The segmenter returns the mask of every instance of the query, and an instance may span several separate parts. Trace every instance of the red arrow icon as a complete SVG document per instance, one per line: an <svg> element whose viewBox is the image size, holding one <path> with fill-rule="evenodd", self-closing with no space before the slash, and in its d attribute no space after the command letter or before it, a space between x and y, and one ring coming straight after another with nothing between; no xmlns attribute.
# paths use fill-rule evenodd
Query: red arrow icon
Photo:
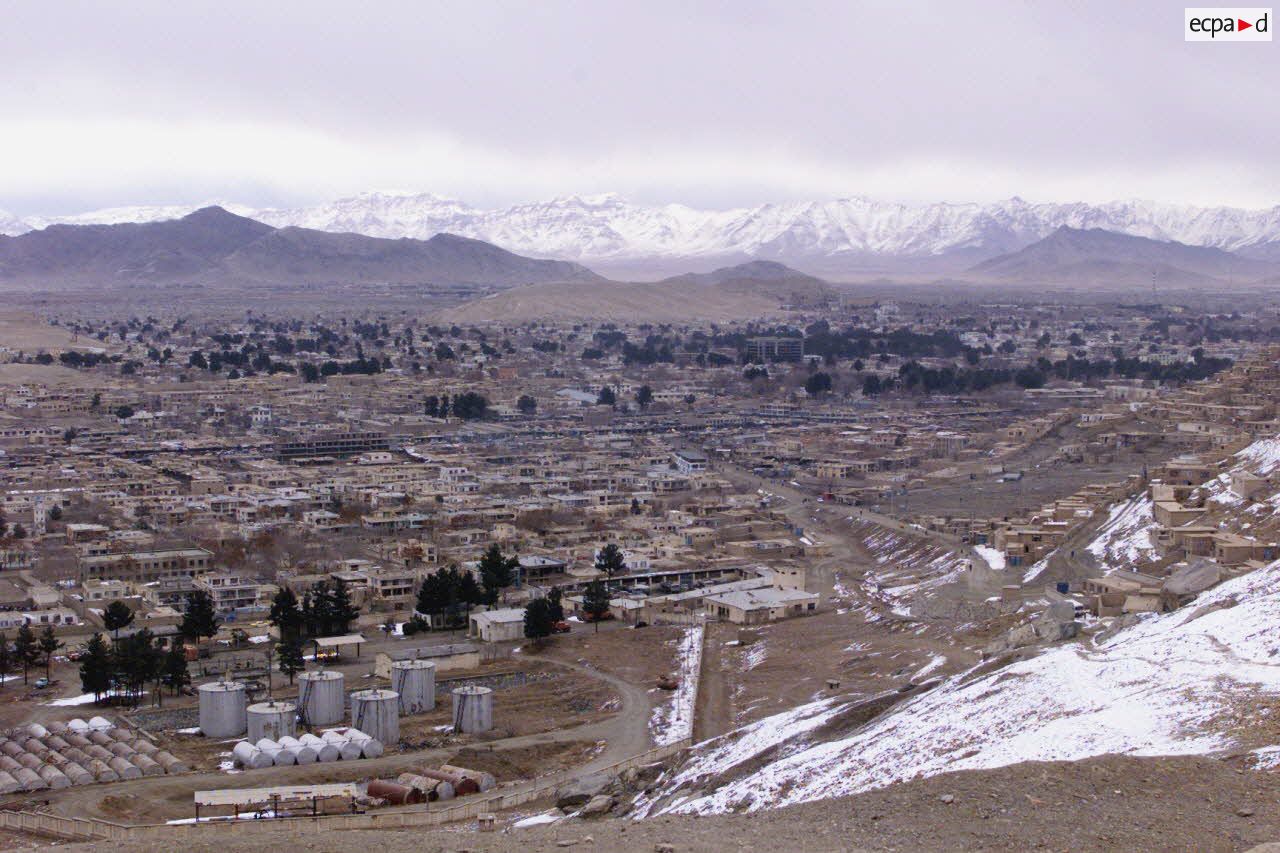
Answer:
<svg viewBox="0 0 1280 853"><path fill-rule="evenodd" d="M1252 24L1242 19L1238 19L1238 30L1243 31L1252 28Z"/></svg>

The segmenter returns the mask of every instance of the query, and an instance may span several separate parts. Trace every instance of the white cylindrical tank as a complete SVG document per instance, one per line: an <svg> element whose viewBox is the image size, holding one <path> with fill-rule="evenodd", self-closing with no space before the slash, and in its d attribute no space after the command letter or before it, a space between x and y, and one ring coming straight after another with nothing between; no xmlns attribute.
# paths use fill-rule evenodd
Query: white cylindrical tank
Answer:
<svg viewBox="0 0 1280 853"><path fill-rule="evenodd" d="M293 703L272 701L252 704L246 708L247 724L247 739L256 742L265 738L276 741L283 737L294 735L296 730L296 705Z"/></svg>
<svg viewBox="0 0 1280 853"><path fill-rule="evenodd" d="M309 726L323 726L338 723L342 720L345 706L344 677L340 672L318 670L299 674L299 700L298 711L303 722Z"/></svg>
<svg viewBox="0 0 1280 853"><path fill-rule="evenodd" d="M33 722L25 726L25 730L31 737L38 738L43 738L49 735L48 729L38 723Z"/></svg>
<svg viewBox="0 0 1280 853"><path fill-rule="evenodd" d="M362 756L367 759L376 758L382 755L384 751L384 746L380 741L357 729L352 728L347 730L346 734L350 739L352 743L359 746Z"/></svg>
<svg viewBox="0 0 1280 853"><path fill-rule="evenodd" d="M88 721L88 725L92 730L105 732L115 728L114 724L104 717L99 716L95 716Z"/></svg>
<svg viewBox="0 0 1280 853"><path fill-rule="evenodd" d="M453 708L453 726L456 733L478 733L488 731L493 728L493 693L490 688L472 685L466 685L452 690Z"/></svg>
<svg viewBox="0 0 1280 853"><path fill-rule="evenodd" d="M315 752L317 760L321 762L328 762L337 761L341 758L339 749L335 746L310 733L305 733L298 739L302 744L310 748Z"/></svg>
<svg viewBox="0 0 1280 853"><path fill-rule="evenodd" d="M286 766L293 765L297 763L295 755L290 751L285 749L277 742L268 738L263 738L256 741L255 745L272 759L273 764L277 766Z"/></svg>
<svg viewBox="0 0 1280 853"><path fill-rule="evenodd" d="M435 663L424 660L404 660L391 663L391 689L399 694L399 709L402 716L429 712L435 708Z"/></svg>
<svg viewBox="0 0 1280 853"><path fill-rule="evenodd" d="M246 692L244 684L237 682L215 682L199 686L199 725L204 736L215 738L229 738L244 734L246 730Z"/></svg>
<svg viewBox="0 0 1280 853"><path fill-rule="evenodd" d="M67 722L68 730L76 734L83 735L89 731L89 723L80 718L74 718Z"/></svg>
<svg viewBox="0 0 1280 853"><path fill-rule="evenodd" d="M234 762L246 769L259 769L271 767L273 763L271 757L247 741L241 741L235 745L232 751Z"/></svg>
<svg viewBox="0 0 1280 853"><path fill-rule="evenodd" d="M395 691L379 689L371 689L353 692L351 696L351 726L385 745L396 745L399 741L399 696Z"/></svg>
<svg viewBox="0 0 1280 853"><path fill-rule="evenodd" d="M354 743L347 737L334 731L326 731L319 736L326 742L338 748L340 760L351 761L360 759L362 754L359 745Z"/></svg>
<svg viewBox="0 0 1280 853"><path fill-rule="evenodd" d="M313 748L300 742L297 738L286 736L281 738L279 742L282 748L290 752L294 757L296 764L306 764L315 763L318 759L316 752Z"/></svg>

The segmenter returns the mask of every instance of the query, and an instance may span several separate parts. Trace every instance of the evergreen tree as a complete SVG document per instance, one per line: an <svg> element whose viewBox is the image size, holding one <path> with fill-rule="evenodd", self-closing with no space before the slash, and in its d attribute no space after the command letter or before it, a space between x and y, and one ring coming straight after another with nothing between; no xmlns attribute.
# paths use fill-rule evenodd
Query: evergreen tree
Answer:
<svg viewBox="0 0 1280 853"><path fill-rule="evenodd" d="M80 678L83 692L94 694L95 702L99 702L110 690L113 678L114 663L111 652L101 634L95 633L87 643L84 657L80 661Z"/></svg>
<svg viewBox="0 0 1280 853"><path fill-rule="evenodd" d="M187 595L185 611L180 627L181 635L197 642L203 637L213 638L216 634L222 621L216 616L213 602L209 592L198 589Z"/></svg>
<svg viewBox="0 0 1280 853"><path fill-rule="evenodd" d="M270 624L276 627L281 641L289 637L300 637L303 627L303 615L296 596L289 587L283 586L274 598L271 607L269 617Z"/></svg>
<svg viewBox="0 0 1280 853"><path fill-rule="evenodd" d="M300 636L291 636L281 642L278 648L278 658L280 671L288 676L290 684L293 684L295 675L301 672L306 668Z"/></svg>
<svg viewBox="0 0 1280 853"><path fill-rule="evenodd" d="M308 630L312 636L332 636L331 627L334 619L333 596L328 581L322 580L313 584L310 594L311 600L312 623Z"/></svg>
<svg viewBox="0 0 1280 853"><path fill-rule="evenodd" d="M443 615L448 606L448 593L442 576L445 570L425 576L419 590L415 607L416 612L428 617Z"/></svg>
<svg viewBox="0 0 1280 853"><path fill-rule="evenodd" d="M505 558L500 547L496 542L490 545L477 564L477 569L485 592L484 603L491 605L496 603L502 590L512 585L519 565L517 557Z"/></svg>
<svg viewBox="0 0 1280 853"><path fill-rule="evenodd" d="M158 679L163 665L164 653L155 645L154 637L149 629L144 628L116 644L116 673L117 681L123 684L129 697L136 705L147 684Z"/></svg>
<svg viewBox="0 0 1280 853"><path fill-rule="evenodd" d="M22 667L24 684L28 684L28 674L30 667L38 662L40 655L40 649L38 641L29 624L24 622L17 632L14 644L14 651L18 664Z"/></svg>
<svg viewBox="0 0 1280 853"><path fill-rule="evenodd" d="M546 597L551 610L551 620L556 623L564 621L565 617L562 600L562 591L559 586L554 586L548 593Z"/></svg>
<svg viewBox="0 0 1280 853"><path fill-rule="evenodd" d="M589 583L585 590L583 600L583 609L595 623L595 631L599 631L599 623L609 611L610 598L607 590L602 582L597 579Z"/></svg>
<svg viewBox="0 0 1280 853"><path fill-rule="evenodd" d="M537 401L533 396L527 395L521 395L517 402L517 409L523 414L527 416L535 414L537 409Z"/></svg>
<svg viewBox="0 0 1280 853"><path fill-rule="evenodd" d="M624 555L616 543L607 543L598 552L595 562L595 568L604 573L609 580L613 579L615 575L626 572L626 565Z"/></svg>
<svg viewBox="0 0 1280 853"><path fill-rule="evenodd" d="M526 607L524 615L524 636L540 645L547 637L551 635L554 623L551 606L547 598L537 598L530 601Z"/></svg>
<svg viewBox="0 0 1280 853"><path fill-rule="evenodd" d="M173 642L165 654L162 665L161 676L163 684L171 690L175 696L185 687L192 683L187 663L185 651L181 643Z"/></svg>
<svg viewBox="0 0 1280 853"><path fill-rule="evenodd" d="M330 628L333 635L342 635L348 633L352 622L356 620L359 615L360 609L353 604L345 581L340 578L336 578L330 602Z"/></svg>
<svg viewBox="0 0 1280 853"><path fill-rule="evenodd" d="M46 667L46 679L51 679L51 667L54 655L65 644L57 639L52 625L46 625L40 636L38 643L40 653Z"/></svg>
<svg viewBox="0 0 1280 853"><path fill-rule="evenodd" d="M648 407L653 401L653 392L649 385L643 385L635 392L635 399L638 405L643 409Z"/></svg>

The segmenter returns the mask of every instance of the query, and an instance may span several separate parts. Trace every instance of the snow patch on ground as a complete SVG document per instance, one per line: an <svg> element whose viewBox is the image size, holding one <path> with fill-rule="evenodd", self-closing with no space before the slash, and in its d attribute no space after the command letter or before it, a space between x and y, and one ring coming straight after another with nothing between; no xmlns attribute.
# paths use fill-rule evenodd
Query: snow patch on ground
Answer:
<svg viewBox="0 0 1280 853"><path fill-rule="evenodd" d="M1097 537L1086 546L1086 550L1098 559L1100 565L1107 573L1123 569L1131 569L1137 564L1156 557L1154 544L1151 539L1151 531L1155 524L1152 512L1152 501L1146 497L1139 497L1113 506Z"/></svg>
<svg viewBox="0 0 1280 853"><path fill-rule="evenodd" d="M1004 553L990 546L984 545L976 545L974 549L987 563L992 570L1003 570L1006 566L1006 562Z"/></svg>
<svg viewBox="0 0 1280 853"><path fill-rule="evenodd" d="M52 707L68 707L92 704L96 698L94 693L89 693L74 697L69 697L55 700L42 704Z"/></svg>
<svg viewBox="0 0 1280 853"><path fill-rule="evenodd" d="M676 656L680 668L678 674L679 683L670 703L661 705L654 709L649 726L655 744L661 746L667 745L692 736L694 711L703 645L704 626L698 625L686 630L677 642Z"/></svg>
<svg viewBox="0 0 1280 853"><path fill-rule="evenodd" d="M717 813L737 808L757 809L841 796L942 772L998 767L1030 760L1076 760L1107 753L1143 755L1201 754L1233 746L1222 722L1234 704L1251 702L1259 693L1280 694L1280 644L1273 629L1280 617L1280 565L1280 561L1207 592L1192 608L1146 618L1097 647L1075 642L975 678L972 670L908 701L847 737L816 743L805 735L839 710L828 700L804 705L698 746L698 752L663 786L661 812ZM1196 608L1235 597L1239 604L1189 619ZM734 777L734 767L754 759L764 761ZM763 752L783 746L766 758Z"/></svg>

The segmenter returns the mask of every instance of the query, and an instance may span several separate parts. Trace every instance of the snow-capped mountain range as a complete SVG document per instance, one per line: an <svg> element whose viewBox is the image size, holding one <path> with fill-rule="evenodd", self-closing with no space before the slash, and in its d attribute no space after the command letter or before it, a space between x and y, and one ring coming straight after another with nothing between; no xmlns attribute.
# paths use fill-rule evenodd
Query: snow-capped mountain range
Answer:
<svg viewBox="0 0 1280 853"><path fill-rule="evenodd" d="M1280 206L1262 210L1192 207L1141 201L1101 203L1033 204L1017 198L991 203L909 205L854 198L831 201L782 203L721 210L699 209L679 204L652 206L634 204L617 195L573 196L488 210L432 194L368 193L310 207L259 209L217 201L228 210L278 227L293 226L382 237L427 239L441 231L481 239L520 254L595 263L741 257L857 263L899 259L954 259L972 262L1022 248L1063 226L1104 229L1131 235L1222 249L1264 259L1280 259ZM0 211L0 233L14 235L56 224L103 224L174 219L209 203L189 206L122 207L63 217L15 217Z"/></svg>

